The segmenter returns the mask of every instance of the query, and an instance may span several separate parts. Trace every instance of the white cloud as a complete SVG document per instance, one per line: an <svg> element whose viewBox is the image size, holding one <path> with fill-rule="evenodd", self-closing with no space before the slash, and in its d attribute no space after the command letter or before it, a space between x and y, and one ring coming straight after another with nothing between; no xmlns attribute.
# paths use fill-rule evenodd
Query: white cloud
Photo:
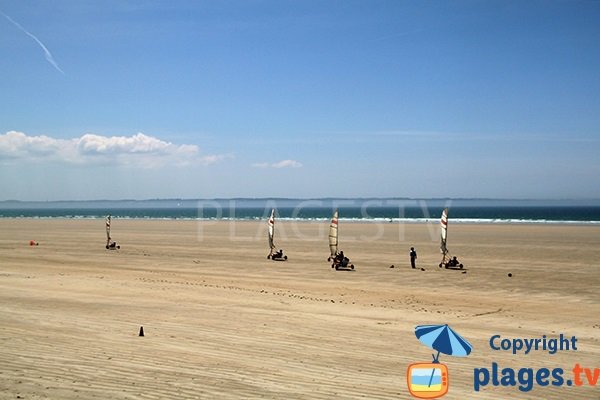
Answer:
<svg viewBox="0 0 600 400"><path fill-rule="evenodd" d="M295 160L291 160L287 159L288 160L283 160L278 162L272 163L262 162L264 163L256 163L252 164L252 167L259 168L299 168L303 166L304 165Z"/></svg>
<svg viewBox="0 0 600 400"><path fill-rule="evenodd" d="M203 156L199 158L199 162L204 165L207 165L216 163L227 159L231 159L235 157L231 154L226 154L222 155L209 155Z"/></svg>
<svg viewBox="0 0 600 400"><path fill-rule="evenodd" d="M122 165L132 165L144 167L155 167L167 164L182 166L196 163L206 165L218 162L229 157L224 155L200 155L198 146L185 144L177 145L140 133L130 136L104 136L93 134L85 134L79 138L67 139L52 138L44 135L38 136L29 136L23 132L11 131L0 136L0 160L52 161L76 164L105 164L114 163Z"/></svg>

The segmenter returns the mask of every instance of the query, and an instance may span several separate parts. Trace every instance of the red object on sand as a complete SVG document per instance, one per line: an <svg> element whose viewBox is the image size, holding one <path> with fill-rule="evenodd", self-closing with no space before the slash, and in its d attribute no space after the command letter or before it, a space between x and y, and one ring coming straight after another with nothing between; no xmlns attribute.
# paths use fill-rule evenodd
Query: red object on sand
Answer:
<svg viewBox="0 0 600 400"><path fill-rule="evenodd" d="M34 246L39 244L35 241L33 240L30 240L29 243L30 246Z"/></svg>

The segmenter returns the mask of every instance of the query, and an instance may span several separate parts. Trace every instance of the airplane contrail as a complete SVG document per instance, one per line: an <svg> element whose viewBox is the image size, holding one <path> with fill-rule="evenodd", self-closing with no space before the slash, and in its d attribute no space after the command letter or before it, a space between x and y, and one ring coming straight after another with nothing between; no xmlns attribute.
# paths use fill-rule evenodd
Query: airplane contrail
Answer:
<svg viewBox="0 0 600 400"><path fill-rule="evenodd" d="M10 17L4 13L0 11L0 15L1 14L14 25L23 32L34 40L44 51L46 60L56 69L64 75L64 73L58 65L50 52L46 47L36 36L29 32L18 23Z"/></svg>

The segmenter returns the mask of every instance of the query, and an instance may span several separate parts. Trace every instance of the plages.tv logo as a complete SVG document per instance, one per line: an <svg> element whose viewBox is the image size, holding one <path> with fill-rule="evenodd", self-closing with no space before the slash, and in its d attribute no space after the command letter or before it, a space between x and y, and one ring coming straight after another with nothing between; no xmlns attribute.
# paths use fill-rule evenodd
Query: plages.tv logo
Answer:
<svg viewBox="0 0 600 400"><path fill-rule="evenodd" d="M448 369L446 365L439 362L440 353L460 357L468 356L472 350L472 345L459 335L446 324L442 325L420 325L415 328L415 334L421 343L436 351L437 355L432 353L433 361L431 362L413 363L408 366L407 373L407 383L410 394L414 397L424 399L430 399L442 397L449 391L449 378Z"/></svg>

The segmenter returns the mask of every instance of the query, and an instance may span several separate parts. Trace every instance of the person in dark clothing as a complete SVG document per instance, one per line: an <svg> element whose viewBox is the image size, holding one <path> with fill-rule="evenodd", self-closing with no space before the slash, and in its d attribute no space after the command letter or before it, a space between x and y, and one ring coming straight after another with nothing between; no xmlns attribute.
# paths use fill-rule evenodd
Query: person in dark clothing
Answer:
<svg viewBox="0 0 600 400"><path fill-rule="evenodd" d="M416 268L416 264L417 254L414 248L415 247L411 247L411 250L409 254L410 256L411 267L414 269Z"/></svg>

